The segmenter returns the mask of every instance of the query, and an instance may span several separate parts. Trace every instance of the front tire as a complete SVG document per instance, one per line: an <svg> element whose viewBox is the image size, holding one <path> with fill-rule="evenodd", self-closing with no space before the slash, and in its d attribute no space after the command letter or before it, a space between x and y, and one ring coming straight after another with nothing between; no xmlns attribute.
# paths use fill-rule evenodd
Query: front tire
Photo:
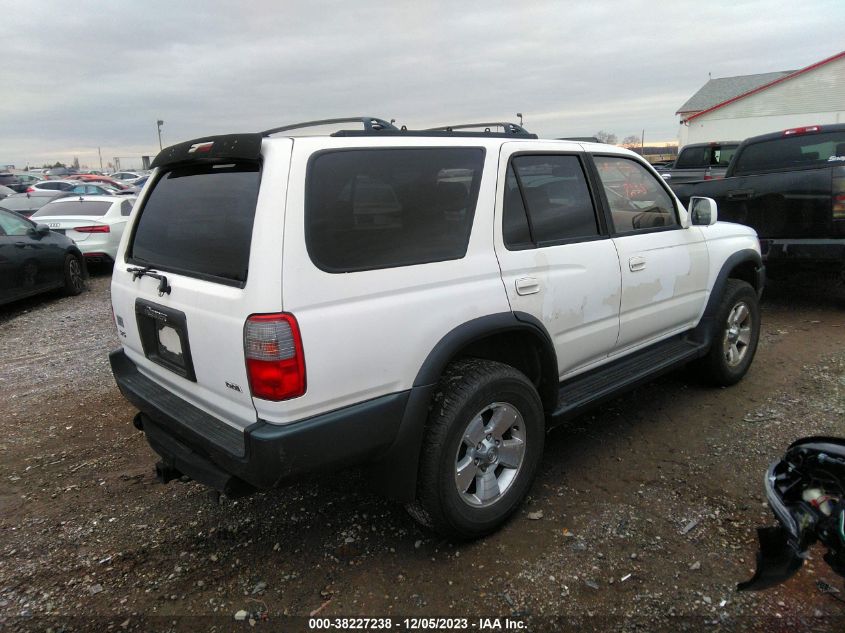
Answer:
<svg viewBox="0 0 845 633"><path fill-rule="evenodd" d="M75 296L80 294L85 288L85 283L82 263L78 257L72 254L68 254L65 259L64 266L64 293L69 296Z"/></svg>
<svg viewBox="0 0 845 633"><path fill-rule="evenodd" d="M524 374L505 364L477 359L465 359L450 365L441 379L429 417L421 451L416 502L407 508L411 515L420 522L448 538L469 539L481 537L498 529L518 507L525 497L535 476L542 455L545 431L543 409L537 390Z"/></svg>
<svg viewBox="0 0 845 633"><path fill-rule="evenodd" d="M716 315L716 327L708 354L702 359L699 366L705 379L716 386L730 386L740 381L747 373L757 349L760 329L760 312L757 294L751 285L738 279L728 279L723 297Z"/></svg>

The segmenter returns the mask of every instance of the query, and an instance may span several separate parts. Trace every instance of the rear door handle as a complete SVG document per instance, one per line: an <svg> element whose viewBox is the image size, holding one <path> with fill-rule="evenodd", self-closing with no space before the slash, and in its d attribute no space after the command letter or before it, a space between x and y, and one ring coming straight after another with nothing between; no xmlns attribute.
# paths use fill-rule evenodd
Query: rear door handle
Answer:
<svg viewBox="0 0 845 633"><path fill-rule="evenodd" d="M18 248L24 248L26 247L26 243L24 242L18 241L20 242L15 242L15 246Z"/></svg>
<svg viewBox="0 0 845 633"><path fill-rule="evenodd" d="M643 270L646 268L646 262L645 258L641 257L633 257L629 259L629 267L630 271L635 272Z"/></svg>
<svg viewBox="0 0 845 633"><path fill-rule="evenodd" d="M754 195L755 191L752 189L747 189L745 190L735 190L727 192L727 199L733 201L750 199Z"/></svg>
<svg viewBox="0 0 845 633"><path fill-rule="evenodd" d="M515 282L515 286L517 294L522 296L539 293L540 288L538 279L531 277L517 279Z"/></svg>

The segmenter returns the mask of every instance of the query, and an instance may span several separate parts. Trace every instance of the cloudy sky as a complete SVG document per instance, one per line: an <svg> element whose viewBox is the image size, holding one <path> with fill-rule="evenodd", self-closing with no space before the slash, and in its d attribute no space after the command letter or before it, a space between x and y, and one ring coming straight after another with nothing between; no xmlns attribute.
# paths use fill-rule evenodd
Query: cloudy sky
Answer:
<svg viewBox="0 0 845 633"><path fill-rule="evenodd" d="M162 118L164 145L208 134L258 130L302 120L357 115L382 116L413 127L481 120L516 120L515 113L522 111L526 128L543 136L590 135L602 129L622 138L645 130L646 142L676 139L678 107L712 76L720 77L800 68L844 50L845 1L839 0L776 0L719 2L636 0L465 2L343 0L323 2L150 0L126 2L4 0L0 34L3 95L0 101L0 164L37 164L74 159L95 168L99 146L105 163L115 156L131 158L158 151L156 121Z"/></svg>

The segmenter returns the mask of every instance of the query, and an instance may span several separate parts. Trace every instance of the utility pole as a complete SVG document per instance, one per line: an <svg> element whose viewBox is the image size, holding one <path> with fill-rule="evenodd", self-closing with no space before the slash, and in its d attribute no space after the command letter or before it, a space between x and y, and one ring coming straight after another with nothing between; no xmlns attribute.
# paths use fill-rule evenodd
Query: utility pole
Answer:
<svg viewBox="0 0 845 633"><path fill-rule="evenodd" d="M101 148L99 146L98 148L98 152L100 168L101 173L103 170L103 165L101 152Z"/></svg>
<svg viewBox="0 0 845 633"><path fill-rule="evenodd" d="M521 127L523 127L523 114L521 113L516 113L516 115L519 119L520 128Z"/></svg>
<svg viewBox="0 0 845 633"><path fill-rule="evenodd" d="M161 120L157 120L157 123L158 137L160 148L160 152L163 148L162 145L161 132L161 128L165 121Z"/></svg>

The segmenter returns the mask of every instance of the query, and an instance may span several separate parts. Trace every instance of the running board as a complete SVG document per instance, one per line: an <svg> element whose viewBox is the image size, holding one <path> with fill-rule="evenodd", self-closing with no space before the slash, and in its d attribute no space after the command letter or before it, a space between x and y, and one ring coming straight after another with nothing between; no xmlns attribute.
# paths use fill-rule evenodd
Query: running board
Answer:
<svg viewBox="0 0 845 633"><path fill-rule="evenodd" d="M587 373L562 383L559 391L557 407L551 415L553 423L558 423L604 401L622 393L705 354L708 346L681 338L676 337L656 344Z"/></svg>

